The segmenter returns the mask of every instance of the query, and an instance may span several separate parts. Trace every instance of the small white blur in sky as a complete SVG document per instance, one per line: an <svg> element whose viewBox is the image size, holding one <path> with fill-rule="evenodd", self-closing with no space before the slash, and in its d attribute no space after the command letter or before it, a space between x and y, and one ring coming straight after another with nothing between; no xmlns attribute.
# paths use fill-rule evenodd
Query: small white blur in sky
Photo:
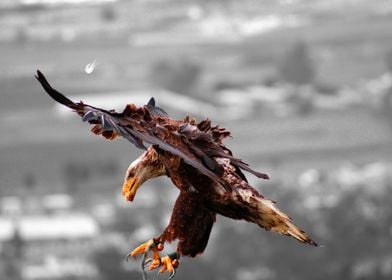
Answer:
<svg viewBox="0 0 392 280"><path fill-rule="evenodd" d="M95 58L93 61L87 64L86 65L84 70L86 74L91 74L95 69L97 65L97 62Z"/></svg>

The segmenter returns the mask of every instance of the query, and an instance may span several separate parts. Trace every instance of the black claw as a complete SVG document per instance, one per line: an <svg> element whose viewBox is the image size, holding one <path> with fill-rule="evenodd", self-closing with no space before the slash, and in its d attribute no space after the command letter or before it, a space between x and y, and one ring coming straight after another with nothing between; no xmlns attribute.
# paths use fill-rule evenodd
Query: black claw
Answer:
<svg viewBox="0 0 392 280"><path fill-rule="evenodd" d="M131 253L129 253L128 255L127 253L126 260L128 263L130 256L131 258Z"/></svg>
<svg viewBox="0 0 392 280"><path fill-rule="evenodd" d="M173 270L169 276L168 280L169 280L173 279L176 273L176 271L174 268Z"/></svg>
<svg viewBox="0 0 392 280"><path fill-rule="evenodd" d="M143 280L147 280L147 276L145 270L144 271L146 259L147 253L144 253L141 263L141 268Z"/></svg>
<svg viewBox="0 0 392 280"><path fill-rule="evenodd" d="M151 264L153 260L154 259L150 258L146 260L145 263L145 267L146 267L150 264ZM159 258L158 260L159 262L157 267L160 267L161 265L161 259Z"/></svg>
<svg viewBox="0 0 392 280"><path fill-rule="evenodd" d="M145 265L146 261L147 253L144 253L142 258L141 265L142 269L144 270Z"/></svg>
<svg viewBox="0 0 392 280"><path fill-rule="evenodd" d="M149 258L146 260L145 261L144 267L146 267L150 264L152 263L153 259L151 258Z"/></svg>

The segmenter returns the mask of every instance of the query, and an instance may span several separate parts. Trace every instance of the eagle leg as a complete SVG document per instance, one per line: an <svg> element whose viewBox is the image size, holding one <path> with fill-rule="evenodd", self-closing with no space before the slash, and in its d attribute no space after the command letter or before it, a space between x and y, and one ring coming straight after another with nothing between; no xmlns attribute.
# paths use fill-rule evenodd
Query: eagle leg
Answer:
<svg viewBox="0 0 392 280"><path fill-rule="evenodd" d="M131 257L135 257L140 254L143 254L142 263L142 268L144 268L146 264L146 263L153 262L158 262L159 265L160 263L161 258L158 252L163 250L163 244L153 239L150 239L150 240L142 244L136 248L130 253L127 256L127 260ZM149 251L152 251L153 257L152 259L145 260Z"/></svg>
<svg viewBox="0 0 392 280"><path fill-rule="evenodd" d="M176 252L174 252L160 259L159 263L154 261L153 261L149 267L150 270L156 269L156 268L160 267L159 273L169 272L170 274L168 280L172 279L175 275L176 271L175 269L179 266L179 254Z"/></svg>

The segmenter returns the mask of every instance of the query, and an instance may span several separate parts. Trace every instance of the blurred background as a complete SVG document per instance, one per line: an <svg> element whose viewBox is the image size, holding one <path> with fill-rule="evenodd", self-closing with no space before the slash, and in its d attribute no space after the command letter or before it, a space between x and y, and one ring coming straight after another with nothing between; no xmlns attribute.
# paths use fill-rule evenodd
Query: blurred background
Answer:
<svg viewBox="0 0 392 280"><path fill-rule="evenodd" d="M139 260L126 262L125 255L140 243L160 234L168 222L177 191L168 178L150 180L140 189L134 203L126 203L121 195L122 178L127 167L141 152L124 140L109 142L94 136L78 117L57 105L47 96L34 78L36 69L40 69L55 87L73 99L110 109L122 109L126 103L145 104L151 96L175 119L189 114L200 120L206 117L230 130L234 137L225 142L235 154L272 178L267 182L248 176L252 185L273 200L324 248L304 246L292 239L265 232L254 225L218 217L205 253L196 259L183 258L176 279L392 279L392 73L392 2L388 0L246 0L242 1L216 0L117 0L0 0L0 278L10 280L73 279L141 279Z"/></svg>

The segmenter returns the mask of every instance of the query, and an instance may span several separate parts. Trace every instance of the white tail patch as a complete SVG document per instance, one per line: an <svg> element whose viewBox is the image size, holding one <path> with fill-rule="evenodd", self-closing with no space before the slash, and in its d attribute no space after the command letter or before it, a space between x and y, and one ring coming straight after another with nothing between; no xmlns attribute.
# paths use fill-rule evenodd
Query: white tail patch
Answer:
<svg viewBox="0 0 392 280"><path fill-rule="evenodd" d="M290 217L286 214L281 211L276 207L274 202L270 200L262 198L256 198L255 201L257 201L258 217L257 221L255 221L258 225L266 229L285 235L291 236L300 241L301 242L316 246L318 245L302 230L294 224L292 222Z"/></svg>

